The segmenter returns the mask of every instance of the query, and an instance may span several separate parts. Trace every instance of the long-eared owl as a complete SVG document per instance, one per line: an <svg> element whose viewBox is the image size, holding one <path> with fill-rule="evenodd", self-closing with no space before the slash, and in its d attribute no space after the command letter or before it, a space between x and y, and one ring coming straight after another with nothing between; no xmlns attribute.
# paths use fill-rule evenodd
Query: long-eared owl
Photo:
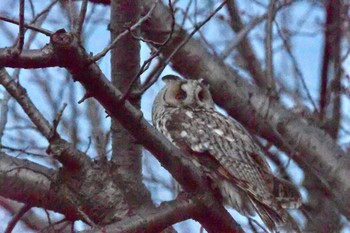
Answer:
<svg viewBox="0 0 350 233"><path fill-rule="evenodd" d="M288 181L275 177L266 161L262 150L242 125L235 120L216 111L208 86L201 80L185 80L173 75L168 75L162 78L166 85L158 94L153 105L152 116L154 126L168 138L178 148L188 151L191 155L191 160L204 171L219 194L223 204L230 206L246 216L251 216L256 212L271 232L300 232L296 223L286 210L288 208L298 208L301 204L301 197L296 187Z"/></svg>

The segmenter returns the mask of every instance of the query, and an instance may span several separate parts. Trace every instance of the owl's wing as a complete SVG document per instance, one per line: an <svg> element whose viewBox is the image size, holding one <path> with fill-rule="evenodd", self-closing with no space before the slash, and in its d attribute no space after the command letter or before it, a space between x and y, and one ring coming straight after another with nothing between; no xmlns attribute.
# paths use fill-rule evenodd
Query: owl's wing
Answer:
<svg viewBox="0 0 350 233"><path fill-rule="evenodd" d="M261 218L269 228L275 230L281 227L289 232L300 232L297 225L284 208L294 207L298 207L301 201L299 193L292 185L273 176L260 148L253 140L247 131L237 122L215 111L203 110L194 111L182 109L179 109L171 114L165 125L168 137L175 145L190 152L199 161L201 165L221 176L246 192L252 204ZM292 189L292 193L287 191Z"/></svg>
<svg viewBox="0 0 350 233"><path fill-rule="evenodd" d="M269 205L271 200L275 198L278 194L274 195L274 192L278 192L281 187L277 187L278 182L272 174L268 165L262 154L261 148L258 147L249 134L239 123L230 118L226 117L218 112L207 110L195 111L180 109L173 113L165 125L171 140L174 144L183 149L194 153L198 159L202 163L207 166L215 167L215 170L225 177L235 182L237 186L247 191L258 200L265 204Z"/></svg>

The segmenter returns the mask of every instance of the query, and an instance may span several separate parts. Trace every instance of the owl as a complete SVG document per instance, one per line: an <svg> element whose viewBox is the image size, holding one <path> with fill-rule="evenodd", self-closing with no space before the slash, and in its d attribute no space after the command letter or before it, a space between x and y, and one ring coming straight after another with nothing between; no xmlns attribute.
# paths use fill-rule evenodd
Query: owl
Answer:
<svg viewBox="0 0 350 233"><path fill-rule="evenodd" d="M152 110L152 120L155 127L162 133L177 147L188 152L191 156L187 158L202 170L209 180L214 192L218 193L218 197L224 205L232 207L245 216L251 216L257 213L271 232L300 232L296 223L285 209L292 208L298 208L301 204L301 197L296 187L287 181L274 176L265 158L264 153L244 127L235 120L222 114L216 110L208 85L202 80L185 80L173 75L167 75L161 79L167 84L158 94L154 102Z"/></svg>

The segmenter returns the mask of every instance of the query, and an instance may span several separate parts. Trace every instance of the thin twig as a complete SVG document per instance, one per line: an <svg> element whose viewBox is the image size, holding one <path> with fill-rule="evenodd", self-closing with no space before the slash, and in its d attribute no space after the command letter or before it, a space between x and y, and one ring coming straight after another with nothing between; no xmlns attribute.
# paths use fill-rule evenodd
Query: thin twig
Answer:
<svg viewBox="0 0 350 233"><path fill-rule="evenodd" d="M6 229L5 229L4 233L11 233L12 231L15 227L18 222L24 215L24 214L32 208L33 207L27 204L25 204L20 210L11 220L8 224Z"/></svg>
<svg viewBox="0 0 350 233"><path fill-rule="evenodd" d="M67 103L64 103L62 107L56 115L53 121L53 125L51 129L50 136L50 138L56 135L57 133L57 128L60 121L62 117L64 111L67 106Z"/></svg>
<svg viewBox="0 0 350 233"><path fill-rule="evenodd" d="M130 35L131 34L134 39L139 40L146 43L150 44L154 46L159 46L164 44L164 42L158 42L151 40L138 36L135 35L134 32L129 30Z"/></svg>
<svg viewBox="0 0 350 233"><path fill-rule="evenodd" d="M227 0L224 0L204 21L195 27L195 29L179 44L167 58L164 62L164 69L165 67L170 61L177 52L192 38L194 34L198 31L209 21L210 21L213 16L225 5Z"/></svg>
<svg viewBox="0 0 350 233"><path fill-rule="evenodd" d="M208 21L210 21L213 16L225 5L227 0L224 0L204 21L195 27L195 29L179 44L167 58L164 63L165 65L164 67L168 64L174 55L190 40L196 32L200 30Z"/></svg>
<svg viewBox="0 0 350 233"><path fill-rule="evenodd" d="M159 56L159 52L157 50L157 53L155 53L144 62L139 71L135 76L131 82L130 83L125 92L121 98L122 101L126 100L129 96L130 93L133 86L139 78L143 72L144 73L149 67L150 66L150 62L156 57ZM146 82L151 79L147 78L146 80Z"/></svg>
<svg viewBox="0 0 350 233"><path fill-rule="evenodd" d="M27 92L25 90L19 83L17 83L15 79L11 78L9 74L6 72L5 68L1 68L0 71L0 84L4 86L7 91L11 94L13 98L17 100L17 101L21 106L25 112L41 133L47 138L49 137L50 133L50 125L49 123L38 110L28 96Z"/></svg>
<svg viewBox="0 0 350 233"><path fill-rule="evenodd" d="M255 224L261 228L265 233L268 233L268 231L258 222L254 219L250 217L248 217L249 221Z"/></svg>
<svg viewBox="0 0 350 233"><path fill-rule="evenodd" d="M129 28L124 31L117 36L110 45L109 45L99 53L92 57L92 61L97 61L106 55L115 45L120 39L126 35L131 31L133 31L143 24L151 15L153 11L156 7L158 3L159 0L155 1L153 6L152 7L146 15L140 18L141 19Z"/></svg>
<svg viewBox="0 0 350 233"><path fill-rule="evenodd" d="M52 223L51 219L50 214L47 209L44 209L45 215L46 213L47 220L49 224L48 223L49 226L53 224Z"/></svg>
<svg viewBox="0 0 350 233"><path fill-rule="evenodd" d="M174 9L172 5L171 0L168 0L168 5L171 12L172 21L171 25L171 29L169 35L165 41L161 43L150 42L152 43L150 44L156 44L160 45L160 48L156 50L157 51L151 55L143 64L138 72L130 83L125 92L121 98L121 100L123 100L127 99L130 93L133 86L139 78L149 67L152 61L155 57L159 57L163 47L168 44L168 42L172 39L174 31L175 25L175 14ZM163 69L159 68L160 72L151 72L150 76L148 76L143 85L140 89L132 93L134 94L138 93L141 94L146 90L157 80ZM155 67L159 67L159 62ZM152 70L156 71L157 69Z"/></svg>
<svg viewBox="0 0 350 233"><path fill-rule="evenodd" d="M3 149L8 150L14 152L16 152L29 155L38 157L43 158L48 158L48 157L42 154L35 153L29 152L25 149L16 148L7 146L0 144L0 149Z"/></svg>
<svg viewBox="0 0 350 233"><path fill-rule="evenodd" d="M202 33L199 29L198 34L199 35L201 40L204 44L205 45L207 46L208 50L210 50L215 57L218 57L218 55L214 48L210 43L205 37L204 33ZM188 17L188 21L195 27L198 23L197 21L197 17L198 16L194 17L194 21L190 18L192 17ZM195 5L197 8L197 2L196 0Z"/></svg>
<svg viewBox="0 0 350 233"><path fill-rule="evenodd" d="M96 228L97 226L84 211L79 207L77 207L77 210L79 214L83 217L84 221L92 227Z"/></svg>
<svg viewBox="0 0 350 233"><path fill-rule="evenodd" d="M97 12L95 12L98 7L97 6L99 5L95 4L90 4L90 6L89 15L86 15L84 20L84 24L87 25L89 25L90 21L93 21L94 22L93 25L96 25L97 22L95 20L92 16L95 16L93 15ZM85 34L89 35L92 33L87 33ZM98 20L100 19L95 19ZM96 28L95 26L94 28Z"/></svg>
<svg viewBox="0 0 350 233"><path fill-rule="evenodd" d="M75 221L72 221L70 225L72 226L70 227L71 233L73 233L75 232L74 228L75 230L75 225L74 227Z"/></svg>
<svg viewBox="0 0 350 233"><path fill-rule="evenodd" d="M70 27L72 31L74 30L74 26L76 22L75 19L75 12L73 8L74 8L73 3L73 1L72 0L68 0L68 10L70 22Z"/></svg>
<svg viewBox="0 0 350 233"><path fill-rule="evenodd" d="M268 9L267 15L266 30L265 28L266 35L265 46L266 66L266 83L268 88L271 88L271 90L275 90L274 74L273 61L273 48L272 44L273 42L272 38L273 34L273 23L275 15L275 6L276 0L271 0Z"/></svg>
<svg viewBox="0 0 350 233"><path fill-rule="evenodd" d="M30 23L31 24L38 26L41 26L44 22L47 17L50 10L57 2L59 0L52 1L49 5L36 15L33 18ZM35 38L37 34L37 32L33 31L31 31L29 35L28 37L27 35L27 40L24 45L23 49L29 49ZM27 28L26 27L25 32L29 29ZM34 9L33 10L34 12Z"/></svg>
<svg viewBox="0 0 350 233"><path fill-rule="evenodd" d="M254 225L250 219L248 221L248 226L249 224L252 233L259 233Z"/></svg>
<svg viewBox="0 0 350 233"><path fill-rule="evenodd" d="M75 30L76 34L79 36L80 40L82 37L81 35L84 22L87 10L88 0L83 0L79 16L77 24L75 26Z"/></svg>
<svg viewBox="0 0 350 233"><path fill-rule="evenodd" d="M85 154L87 154L89 150L92 143L92 139L90 135L88 138L88 143L87 147L84 151Z"/></svg>
<svg viewBox="0 0 350 233"><path fill-rule="evenodd" d="M170 10L171 14L170 14L172 19L171 26L171 28L168 38L164 41L162 45L164 46L165 45L172 39L172 36L174 32L176 20L175 19L175 12L171 2L171 0L168 0L168 6Z"/></svg>
<svg viewBox="0 0 350 233"><path fill-rule="evenodd" d="M11 96L7 93L5 93L4 96L5 97L1 100L0 101L0 135L0 144L1 146L2 138L4 134L5 127L7 123L8 105L8 103L11 98Z"/></svg>
<svg viewBox="0 0 350 233"><path fill-rule="evenodd" d="M24 27L32 30L35 31L39 32L47 36L50 36L54 33L50 31L36 26L32 24L23 23L23 25ZM19 21L14 19L10 19L2 16L0 16L0 20L14 24L19 25L20 25Z"/></svg>
<svg viewBox="0 0 350 233"><path fill-rule="evenodd" d="M32 18L36 17L35 16L35 8L32 0L27 1L29 2L29 4L32 14Z"/></svg>
<svg viewBox="0 0 350 233"><path fill-rule="evenodd" d="M52 231L48 231L51 229L55 230L53 232L60 232L59 230L54 228L56 226L63 223L67 222L69 224L71 223L65 218L62 219L56 222L52 223L50 218L50 220L48 226L43 228L38 232L41 233L46 232L50 232ZM61 228L61 229L67 226L65 223ZM45 211L47 214L49 213ZM48 217L49 219L49 216Z"/></svg>
<svg viewBox="0 0 350 233"><path fill-rule="evenodd" d="M284 164L278 156L274 153L269 150L269 149L272 145L270 142L265 146L256 138L255 142L259 145L260 148L262 148L267 156L277 167L278 168L276 173L281 177L284 179L291 181L291 179L286 170L288 168L292 156L289 156L286 164Z"/></svg>
<svg viewBox="0 0 350 233"><path fill-rule="evenodd" d="M222 53L220 57L221 57L221 59L225 60L230 54L241 42L248 34L252 29L260 23L266 18L266 14L256 18L250 23L245 27L239 31L236 35L234 40L228 45Z"/></svg>
<svg viewBox="0 0 350 233"><path fill-rule="evenodd" d="M183 13L184 17L182 21L179 25L180 25L180 28L184 28L184 23L185 25L186 18L190 18L188 17L190 8L192 4L193 0L189 0L184 12Z"/></svg>
<svg viewBox="0 0 350 233"><path fill-rule="evenodd" d="M50 10L59 0L55 0L52 2L45 8L39 13L35 16L31 22L31 24L34 24L42 15L47 14Z"/></svg>
<svg viewBox="0 0 350 233"><path fill-rule="evenodd" d="M24 42L24 32L25 34L24 27L24 0L20 0L19 13L19 27L18 42L16 48L19 55L22 51Z"/></svg>
<svg viewBox="0 0 350 233"><path fill-rule="evenodd" d="M151 86L157 81L160 74L161 74L160 70L162 69L162 65L163 65L162 61L158 61L154 68L153 69L146 78L143 85L139 89L132 92L132 95L140 96L141 95Z"/></svg>
<svg viewBox="0 0 350 233"><path fill-rule="evenodd" d="M287 53L290 57L295 71L297 75L297 76L301 82L301 83L309 100L313 107L315 112L318 113L318 109L311 95L307 86L303 75L301 71L298 66L297 61L293 54L289 45L288 46L288 42L284 37L282 31L278 23L276 21L276 28L278 33L283 41L284 47L286 49Z"/></svg>

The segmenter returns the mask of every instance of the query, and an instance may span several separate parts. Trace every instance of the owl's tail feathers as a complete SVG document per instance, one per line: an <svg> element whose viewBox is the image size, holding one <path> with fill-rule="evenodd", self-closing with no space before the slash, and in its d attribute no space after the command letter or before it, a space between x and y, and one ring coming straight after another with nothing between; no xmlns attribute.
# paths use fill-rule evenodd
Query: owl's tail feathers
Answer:
<svg viewBox="0 0 350 233"><path fill-rule="evenodd" d="M281 208L280 207L278 212L273 209L272 208L265 205L256 200L251 199L251 201L256 211L264 223L269 229L271 232L278 233L301 233L300 229L295 221L289 214L285 209Z"/></svg>
<svg viewBox="0 0 350 233"><path fill-rule="evenodd" d="M282 208L287 209L285 208L292 209L296 209L300 207L302 203L301 195L300 194L297 188L293 184L286 180L275 177L273 177L273 194L275 198Z"/></svg>

